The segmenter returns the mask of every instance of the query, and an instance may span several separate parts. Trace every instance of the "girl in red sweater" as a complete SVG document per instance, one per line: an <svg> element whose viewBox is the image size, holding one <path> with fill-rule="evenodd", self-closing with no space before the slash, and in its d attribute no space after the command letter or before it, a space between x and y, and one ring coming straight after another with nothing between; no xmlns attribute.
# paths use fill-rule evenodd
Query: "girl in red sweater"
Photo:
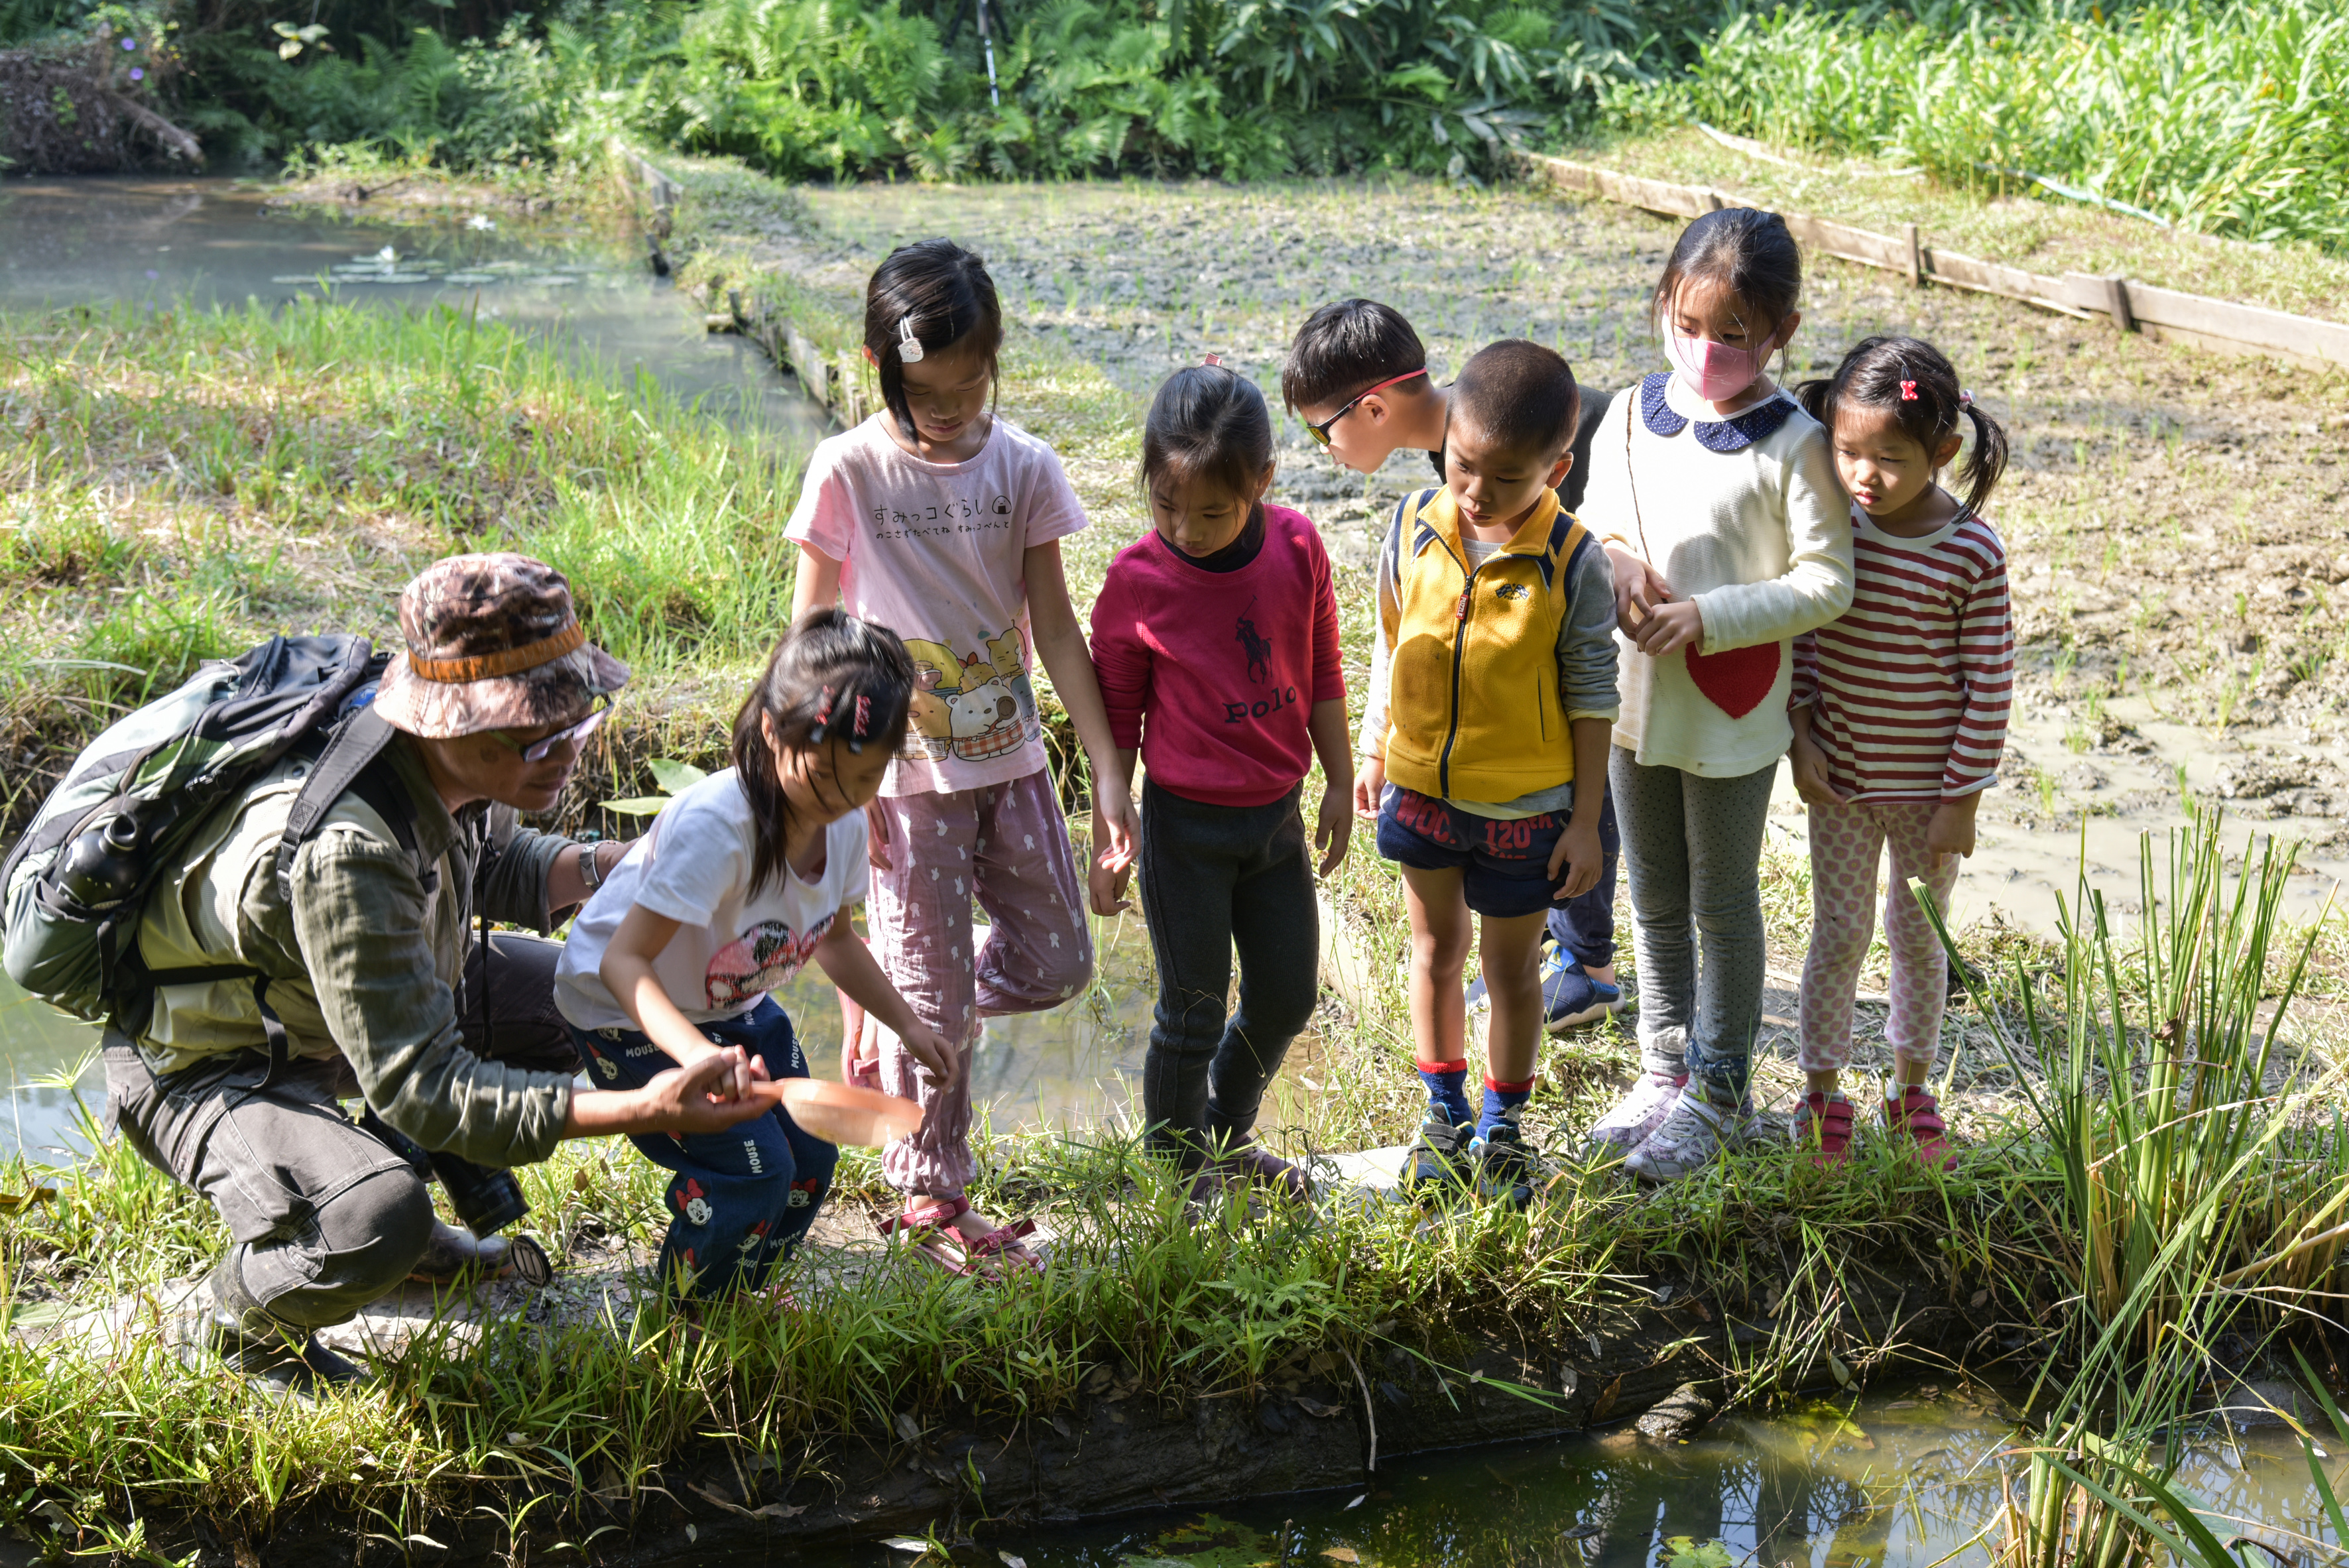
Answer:
<svg viewBox="0 0 2349 1568"><path fill-rule="evenodd" d="M1156 394L1145 426L1142 485L1154 529L1115 558L1092 611L1092 650L1123 776L1097 782L1113 801L1128 799L1137 749L1146 769L1141 808L1141 897L1157 965L1160 989L1143 1079L1145 1118L1153 1145L1177 1156L1201 1198L1234 1181L1257 1181L1302 1197L1303 1173L1255 1143L1252 1131L1266 1087L1317 1003L1319 943L1313 867L1299 806L1303 780L1315 756L1325 771L1313 841L1325 876L1344 858L1351 829L1352 764L1330 564L1317 531L1302 513L1262 501L1276 471L1271 418L1257 387L1212 361L1173 375ZM1128 872L1096 864L1090 878L1092 907L1103 915L1122 910ZM1239 1009L1225 1016L1234 947L1240 961Z"/></svg>

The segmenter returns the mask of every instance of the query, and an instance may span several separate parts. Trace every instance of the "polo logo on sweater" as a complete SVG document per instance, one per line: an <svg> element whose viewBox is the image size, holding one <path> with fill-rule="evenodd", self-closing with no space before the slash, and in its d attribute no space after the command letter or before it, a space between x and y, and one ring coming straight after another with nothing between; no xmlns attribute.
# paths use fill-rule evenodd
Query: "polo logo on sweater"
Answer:
<svg viewBox="0 0 2349 1568"><path fill-rule="evenodd" d="M1252 701L1228 701L1224 704L1227 724L1239 724L1251 718L1261 719L1296 704L1299 699L1297 687L1292 686L1274 689L1268 696Z"/></svg>
<svg viewBox="0 0 2349 1568"><path fill-rule="evenodd" d="M1253 684L1263 685L1269 677L1269 664L1274 649L1270 642L1259 634L1248 612L1252 611L1256 600L1253 596L1248 606L1236 621L1236 637L1242 645L1247 655L1248 677Z"/></svg>
<svg viewBox="0 0 2349 1568"><path fill-rule="evenodd" d="M1521 583L1505 582L1496 587L1495 591L1496 596L1505 600L1523 599L1529 596L1529 588Z"/></svg>

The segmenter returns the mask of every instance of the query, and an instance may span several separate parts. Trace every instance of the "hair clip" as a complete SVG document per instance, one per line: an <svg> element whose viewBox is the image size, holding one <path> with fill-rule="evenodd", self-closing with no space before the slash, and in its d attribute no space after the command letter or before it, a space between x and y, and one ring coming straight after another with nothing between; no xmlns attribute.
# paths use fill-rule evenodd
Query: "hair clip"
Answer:
<svg viewBox="0 0 2349 1568"><path fill-rule="evenodd" d="M1203 366L1220 367L1222 363L1219 354L1209 353L1204 356L1202 362Z"/></svg>
<svg viewBox="0 0 2349 1568"><path fill-rule="evenodd" d="M1899 397L1901 401L1913 401L1918 399L1917 381L1911 380L1901 380L1899 384Z"/></svg>
<svg viewBox="0 0 2349 1568"><path fill-rule="evenodd" d="M923 346L915 333L911 314L900 319L900 335L897 346L898 357L901 364L921 363L925 355Z"/></svg>
<svg viewBox="0 0 2349 1568"><path fill-rule="evenodd" d="M829 725L833 699L833 688L827 684L822 689L822 702L814 722L820 738L822 731Z"/></svg>
<svg viewBox="0 0 2349 1568"><path fill-rule="evenodd" d="M856 737L861 738L866 735L870 720L870 697L860 693L855 699L855 716L854 732Z"/></svg>

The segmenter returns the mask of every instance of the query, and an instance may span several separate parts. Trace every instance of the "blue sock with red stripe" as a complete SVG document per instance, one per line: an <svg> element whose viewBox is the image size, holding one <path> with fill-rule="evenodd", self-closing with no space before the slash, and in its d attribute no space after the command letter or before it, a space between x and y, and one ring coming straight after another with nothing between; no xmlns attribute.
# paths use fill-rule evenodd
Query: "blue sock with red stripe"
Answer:
<svg viewBox="0 0 2349 1568"><path fill-rule="evenodd" d="M1431 1119L1441 1118L1448 1126L1461 1126L1475 1120L1475 1114L1465 1096L1466 1062L1463 1061L1449 1063L1417 1062L1418 1071L1430 1095Z"/></svg>
<svg viewBox="0 0 2349 1568"><path fill-rule="evenodd" d="M1510 1113L1528 1102L1535 1080L1526 1080L1521 1083L1505 1083L1486 1077L1482 1113L1477 1120L1475 1137L1481 1139L1488 1138L1495 1127L1506 1120L1514 1124L1516 1119Z"/></svg>

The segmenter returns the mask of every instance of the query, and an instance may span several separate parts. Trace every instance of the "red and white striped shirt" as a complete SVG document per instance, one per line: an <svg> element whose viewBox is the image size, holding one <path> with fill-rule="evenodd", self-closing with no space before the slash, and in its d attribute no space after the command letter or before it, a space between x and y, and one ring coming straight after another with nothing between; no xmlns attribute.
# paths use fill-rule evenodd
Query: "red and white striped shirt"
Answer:
<svg viewBox="0 0 2349 1568"><path fill-rule="evenodd" d="M1796 639L1790 707L1814 706L1810 736L1827 758L1830 779L1838 791L1855 799L1930 801L1962 797L1992 783L2002 753L2012 696L2013 642L2005 556L2002 542L1988 523L1969 512L1927 535L1907 540L1883 531L1856 505L1852 510L1857 582L1853 603L1847 614Z"/></svg>

